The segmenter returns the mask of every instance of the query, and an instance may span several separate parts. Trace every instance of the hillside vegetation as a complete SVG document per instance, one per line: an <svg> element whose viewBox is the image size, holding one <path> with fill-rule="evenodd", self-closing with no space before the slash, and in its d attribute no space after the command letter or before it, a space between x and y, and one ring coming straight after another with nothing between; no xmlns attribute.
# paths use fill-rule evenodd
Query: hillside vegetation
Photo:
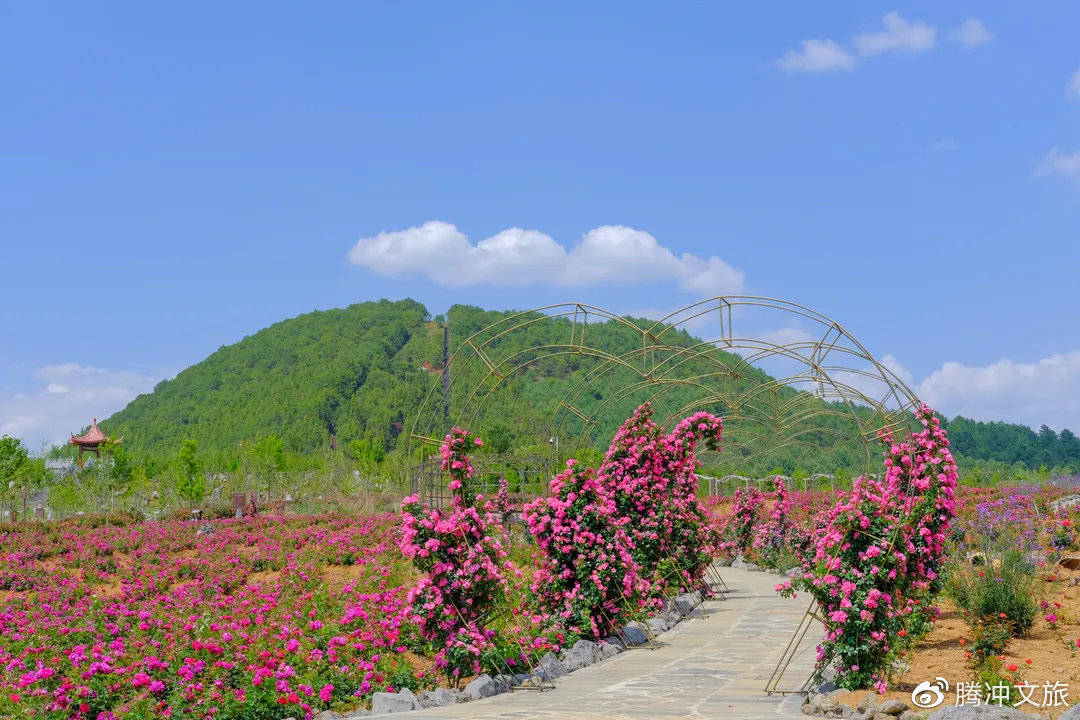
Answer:
<svg viewBox="0 0 1080 720"><path fill-rule="evenodd" d="M233 465L245 445L274 435L291 455L302 456L363 446L377 454L405 452L407 435L426 395L438 381L442 370L443 317L432 318L424 306L412 300L380 301L306 314L274 324L216 352L132 401L126 408L100 424L108 433L125 436L125 446L138 457L169 461L187 438L196 440L208 468ZM495 451L548 451L544 429L571 387L580 385L597 366L597 359L571 353L537 360L499 386L474 424ZM766 472L771 469L819 471L848 467L857 472L863 453L843 418L823 414L802 431L801 445L780 447L759 428L735 424L726 430L724 455L711 461L733 471ZM956 452L967 463L986 462L1028 466L1080 466L1080 443L1067 429L1059 435L1045 427L1038 435L1025 426L955 419L948 424ZM607 409L587 438L593 447L603 448L620 422L656 388L618 395L614 393L634 381L633 373L619 370L575 399L575 407L587 413L602 405ZM537 321L499 340L495 348L501 358L535 359L531 348L565 342L570 333L569 319L536 316ZM589 344L615 356L641 349L641 334L618 322L590 324ZM450 308L450 347L510 313L458 305ZM486 371L474 364L460 368L452 399L454 407L468 406L470 392ZM686 376L740 363L739 357L716 349L681 369ZM661 400L672 412L698 399L700 389L673 386ZM766 373L745 366L729 381L735 390L768 381ZM783 387L756 409L763 417L790 402L797 392ZM685 331L666 332L664 342L671 347L689 347L700 342ZM439 431L437 407L425 410L434 432ZM698 408L725 415L728 409L715 402ZM581 431L572 421L563 430ZM825 404L808 396L804 403Z"/></svg>

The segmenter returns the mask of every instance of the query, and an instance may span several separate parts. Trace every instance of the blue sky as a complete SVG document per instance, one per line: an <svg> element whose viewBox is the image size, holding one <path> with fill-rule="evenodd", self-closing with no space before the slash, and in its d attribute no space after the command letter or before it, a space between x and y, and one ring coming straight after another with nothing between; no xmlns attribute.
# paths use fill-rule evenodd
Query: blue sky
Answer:
<svg viewBox="0 0 1080 720"><path fill-rule="evenodd" d="M265 325L303 312L384 297L415 297L436 314L455 302L519 309L572 298L628 312L674 308L710 293L743 292L792 298L836 318L876 354L893 358L924 397L946 413L1080 428L1080 340L1076 295L1080 240L1080 7L1073 3L919 3L769 4L347 3L285 8L259 4L11 3L0 9L4 110L0 115L0 237L5 255L0 305L6 340L0 347L0 429L36 446L116 410L136 393Z"/></svg>

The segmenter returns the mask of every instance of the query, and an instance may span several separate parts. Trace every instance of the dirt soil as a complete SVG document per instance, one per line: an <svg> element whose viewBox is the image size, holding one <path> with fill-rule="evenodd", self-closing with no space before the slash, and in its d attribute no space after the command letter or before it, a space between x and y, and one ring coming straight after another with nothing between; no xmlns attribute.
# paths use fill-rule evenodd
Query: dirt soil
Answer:
<svg viewBox="0 0 1080 720"><path fill-rule="evenodd" d="M1070 686L1066 694L1071 705L1080 701L1080 651L1075 643L1080 635L1080 573L1061 570L1044 577L1042 585L1049 607L1038 615L1034 626L1027 636L1010 640L1005 650L1003 666L1018 684L1022 682L1038 686L1030 697L1037 703L1043 702L1043 684L1059 682ZM918 710L911 700L911 692L919 683L941 677L949 681L950 691L945 694L945 702L935 709L956 704L956 682L973 682L973 675L965 656L970 640L969 629L955 607L948 600L941 605L942 613L933 630L917 643L908 654L909 670L891 684L890 689L881 699L897 699ZM1017 709L1056 718L1067 708L1034 707L1026 703ZM835 699L854 708L867 696L867 690L850 692ZM1047 622L1045 615L1052 612L1057 616L1056 629ZM1008 668L1014 664L1018 670L1009 672Z"/></svg>

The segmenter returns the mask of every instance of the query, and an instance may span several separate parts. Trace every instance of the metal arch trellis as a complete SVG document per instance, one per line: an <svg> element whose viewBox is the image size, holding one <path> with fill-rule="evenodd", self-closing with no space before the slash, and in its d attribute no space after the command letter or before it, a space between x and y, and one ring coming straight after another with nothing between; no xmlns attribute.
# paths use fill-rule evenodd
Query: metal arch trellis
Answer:
<svg viewBox="0 0 1080 720"><path fill-rule="evenodd" d="M579 302L555 304L505 316L461 341L450 358L451 382L437 382L424 399L408 438L410 457L437 449L449 423L472 429L496 394L528 369L546 361L570 358L594 363L567 391L553 412L542 436L565 436L578 423L577 445L591 442L605 412L617 412L622 401L642 393L656 406L677 388L695 397L670 409L661 423L666 425L703 407L724 406L725 440L733 424L767 452L792 446L807 454L819 448L806 435L851 436L851 432L807 423L832 416L848 420L862 445L866 472L870 473L877 434L905 427L919 402L912 390L888 367L881 363L839 323L794 301L758 296L719 296L691 304L654 321L640 323L597 306ZM734 323L750 312L774 313L810 326L817 333L801 331L793 341L737 334ZM809 687L814 674L797 690L780 690L780 682L812 623L821 620L812 602L765 688L767 693L800 692ZM504 351L502 341L535 325L555 319L567 320L569 337ZM640 347L612 353L590 343L598 323L620 327L642 338ZM720 330L716 337L689 345L679 343L678 332L711 319ZM755 364L775 359L796 363L801 369L781 377L762 379ZM590 408L584 400L591 394L599 394L603 400ZM784 396L785 389L805 390Z"/></svg>
<svg viewBox="0 0 1080 720"><path fill-rule="evenodd" d="M696 393L696 399L669 412L665 422L704 406L723 404L727 421L762 428L762 435L777 438L772 447L802 444L799 432L790 432L812 419L831 415L851 421L864 448L864 462L868 470L875 452L870 451L878 431L902 426L918 402L914 394L892 370L880 363L836 321L792 301L756 296L723 296L697 302L655 321L638 323L605 309L579 302L552 305L509 315L469 336L459 344L450 360L451 372L450 393L436 383L426 397L408 438L411 454L425 447L434 450L440 443L446 424L444 396L455 398L450 423L473 428L494 396L530 367L562 358L587 359L594 364L566 392L551 417L543 435L564 437L579 445L590 443L604 413L619 408L619 401L648 390L654 405L676 388ZM787 343L735 334L734 323L745 310L775 311L818 327L818 337L809 334ZM568 321L569 338L502 352L501 341L532 326L558 317ZM600 322L621 326L642 338L639 349L611 352L590 344L589 327ZM712 339L688 346L665 341L690 323L705 321L714 316L720 334ZM753 383L755 363L780 358L803 365L802 371L765 382ZM803 388L810 392L793 394L767 412L761 398L771 392L778 398L782 388ZM586 407L581 398L602 388L605 399L596 407ZM810 403L813 397L830 402ZM576 439L570 429L578 424Z"/></svg>

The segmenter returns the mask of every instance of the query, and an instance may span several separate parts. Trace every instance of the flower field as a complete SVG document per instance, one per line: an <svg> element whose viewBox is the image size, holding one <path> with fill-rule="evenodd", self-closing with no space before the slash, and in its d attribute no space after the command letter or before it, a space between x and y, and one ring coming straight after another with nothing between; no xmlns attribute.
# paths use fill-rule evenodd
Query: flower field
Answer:
<svg viewBox="0 0 1080 720"><path fill-rule="evenodd" d="M469 453L483 442L455 427L441 450L453 498L449 508L427 508L414 496L403 499L401 512L376 516L274 516L218 521L207 534L188 521L104 525L95 519L44 524L10 524L0 528L0 664L0 717L56 718L310 718L323 709L348 710L365 707L374 692L456 685L481 672L512 674L580 637L597 638L661 608L663 597L698 584L713 547L717 527L696 496L694 447L699 438L712 448L720 441L721 422L703 412L686 419L669 435L653 422L647 404L626 422L603 465L589 476L611 479L582 492L573 460L552 486L556 493L523 509L533 533L505 528L497 519L506 509L504 496L488 500L473 491ZM630 513L645 520L644 528L628 529Z"/></svg>
<svg viewBox="0 0 1080 720"><path fill-rule="evenodd" d="M189 710L196 716L279 717L342 703L359 704L359 697L401 682L416 682L418 673L401 646L401 609L412 572L395 544L397 517L265 517L217 522L212 535L198 535L191 523L173 522L90 528L75 523L6 526L0 536L3 570L0 580L0 662L4 667L0 717L154 717Z"/></svg>
<svg viewBox="0 0 1080 720"><path fill-rule="evenodd" d="M720 447L721 419L698 412L667 433L644 404L620 427L602 464L592 469L571 460L551 484L551 493L519 508L523 524L508 528L506 486L494 499L476 495L469 456L483 441L456 427L447 435L441 452L452 495L449 507L429 508L415 496L404 498L400 512L379 515L265 516L213 522L209 533L189 521L103 523L99 518L0 526L0 717L92 719L177 717L243 719L310 718L325 709L344 711L367 707L374 692L459 685L481 672L514 674L581 638L601 640L662 607L667 596L702 587L704 571L713 558L742 558L790 574L776 589L784 595L808 594L818 601L826 624L819 665L834 667L840 687L896 693L945 671L955 680L1003 684L1013 692L1050 676L1080 678L1080 504L1054 504L1070 491L1050 486L975 488L959 486L947 439L928 407L918 411L924 429L901 438L883 436L885 473L857 480L850 492L789 492L782 480L726 498L697 498L695 446Z"/></svg>

